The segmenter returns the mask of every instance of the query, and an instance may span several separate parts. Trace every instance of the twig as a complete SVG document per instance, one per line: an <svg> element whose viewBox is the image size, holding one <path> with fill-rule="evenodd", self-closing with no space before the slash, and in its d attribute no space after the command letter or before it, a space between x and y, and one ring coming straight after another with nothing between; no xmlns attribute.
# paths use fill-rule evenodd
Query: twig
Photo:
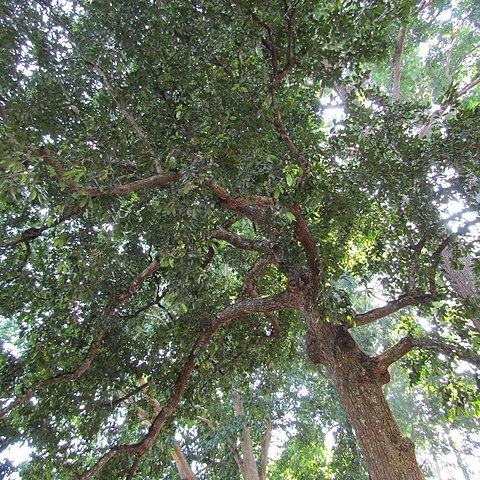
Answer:
<svg viewBox="0 0 480 480"><path fill-rule="evenodd" d="M464 87L463 89L458 92L456 96L457 98L464 95L470 90L480 83L480 77L477 77L477 78Z"/></svg>
<svg viewBox="0 0 480 480"><path fill-rule="evenodd" d="M156 156L146 134L137 122L134 116L128 111L115 89L110 82L107 76L100 66L98 62L94 63L84 59L89 64L94 67L100 76L104 84L111 95L121 113L131 126L140 140L144 145L149 153L153 156ZM156 172L161 174L161 168Z"/></svg>
<svg viewBox="0 0 480 480"><path fill-rule="evenodd" d="M402 55L403 47L407 31L407 25L402 25L399 32L397 40L394 60L393 65L393 76L392 99L396 101L400 99L401 92L400 88L401 80Z"/></svg>
<svg viewBox="0 0 480 480"><path fill-rule="evenodd" d="M479 368L480 368L480 357L474 349L462 347L458 345L454 345L436 336L427 336L415 339L416 345L420 348L436 351L443 354L448 357L454 356L461 360L465 361Z"/></svg>
<svg viewBox="0 0 480 480"><path fill-rule="evenodd" d="M119 398L105 403L105 405L115 405L124 402L124 401L129 399L137 394L143 390L147 389L148 387L148 382L145 382L134 389L122 397Z"/></svg>
<svg viewBox="0 0 480 480"><path fill-rule="evenodd" d="M264 268L271 264L273 262L273 258L271 256L258 258L255 263L249 270L246 275L244 279L242 290L240 294L240 298L244 298L245 296L249 295L256 298L258 295L255 291L253 284L253 280L260 275Z"/></svg>
<svg viewBox="0 0 480 480"><path fill-rule="evenodd" d="M443 239L435 251L432 256L432 263L431 263L429 280L430 288L430 293L434 293L436 289L436 271L441 261L443 252L447 249L447 247L453 243L456 239L460 235L467 232L470 227L480 222L480 217L468 222L455 232L452 233Z"/></svg>
<svg viewBox="0 0 480 480"><path fill-rule="evenodd" d="M416 282L415 279L418 259L427 239L423 238L415 245L414 245L412 258L410 263L408 277L408 282L406 288L406 293L409 295L413 294L415 287Z"/></svg>
<svg viewBox="0 0 480 480"><path fill-rule="evenodd" d="M94 339L90 345L86 355L76 369L68 373L54 376L29 388L4 408L0 410L0 418L2 418L14 409L29 399L38 392L48 387L55 385L72 381L77 379L87 371L101 346L106 334L105 330L100 327Z"/></svg>
<svg viewBox="0 0 480 480"><path fill-rule="evenodd" d="M26 230L16 239L9 242L5 244L0 245L0 248L10 248L15 246L21 243L28 243L42 235L42 233L49 229L53 228L76 215L83 210L77 207L68 210L68 211L48 225L44 225L40 227L33 227Z"/></svg>

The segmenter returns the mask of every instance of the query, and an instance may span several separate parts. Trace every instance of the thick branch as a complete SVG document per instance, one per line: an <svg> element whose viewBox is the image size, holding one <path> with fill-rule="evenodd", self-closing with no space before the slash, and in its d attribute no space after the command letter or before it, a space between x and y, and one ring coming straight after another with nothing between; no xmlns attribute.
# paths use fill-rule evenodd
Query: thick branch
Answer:
<svg viewBox="0 0 480 480"><path fill-rule="evenodd" d="M250 430L245 422L243 427L241 445L243 459L244 475L245 480L259 480L259 476L254 454ZM239 392L237 390L233 390L232 394L234 401L235 416L244 418L246 417L243 405L241 401Z"/></svg>
<svg viewBox="0 0 480 480"><path fill-rule="evenodd" d="M274 296L254 299L244 300L229 306L220 312L206 331L198 337L175 383L171 396L153 422L147 433L139 443L120 445L112 448L90 469L84 472L80 479L89 480L97 473L114 457L121 454L134 454L138 456L142 456L149 451L160 433L166 421L170 418L181 399L194 368L198 357L204 350L208 342L220 327L228 325L234 319L248 314L269 312L286 309L299 309L301 304L300 296L286 292Z"/></svg>
<svg viewBox="0 0 480 480"><path fill-rule="evenodd" d="M428 294L415 296L410 295L399 297L398 299L388 302L385 306L373 309L364 313L356 315L353 325L348 323L344 325L347 329L353 326L359 326L366 325L385 317L402 309L409 306L413 306L428 303L428 301L432 299L432 295Z"/></svg>
<svg viewBox="0 0 480 480"><path fill-rule="evenodd" d="M376 363L377 367L381 372L386 371L389 366L401 358L413 349L413 348L418 346L417 340L410 336L405 336L397 342L394 346L387 350L383 353L371 359Z"/></svg>
<svg viewBox="0 0 480 480"><path fill-rule="evenodd" d="M195 480L196 478L185 456L182 451L180 446L177 441L174 440L173 445L173 457L182 480Z"/></svg>
<svg viewBox="0 0 480 480"><path fill-rule="evenodd" d="M203 269L207 268L213 258L215 254L215 249L211 246L210 246L207 254L201 265ZM222 223L222 228L227 229L241 219L242 219L242 215L235 215L229 219L223 224Z"/></svg>
<svg viewBox="0 0 480 480"><path fill-rule="evenodd" d="M249 239L236 234L230 232L221 227L217 227L212 233L212 237L218 240L222 240L227 242L233 246L240 249L247 250L253 250L263 252L269 252L273 246L267 241L263 240Z"/></svg>
<svg viewBox="0 0 480 480"><path fill-rule="evenodd" d="M153 187L161 187L177 181L180 179L180 175L176 173L171 173L169 174L157 175L131 182L131 183L110 188L103 191L101 189L93 188L89 188L85 190L86 196L91 197L118 195L127 195L135 191L152 188Z"/></svg>
<svg viewBox="0 0 480 480"><path fill-rule="evenodd" d="M315 240L308 227L302 214L298 204L295 204L288 208L290 212L295 216L296 224L296 238L302 245L306 254L309 267L310 280L313 298L317 295L320 284L319 272L320 270L320 265L317 253L317 248Z"/></svg>
<svg viewBox="0 0 480 480"><path fill-rule="evenodd" d="M61 181L66 186L72 190L77 191L88 197L93 197L115 195L126 195L139 190L155 187L161 187L179 180L181 176L177 173L171 173L152 176L144 179L137 180L127 184L106 188L100 188L84 187L66 177L64 169L53 153L45 147L33 151L34 154L41 157L54 169L57 180Z"/></svg>
<svg viewBox="0 0 480 480"><path fill-rule="evenodd" d="M226 189L214 181L209 181L204 184L216 195L220 202L220 207L228 210L235 211L246 217L251 219L255 223L260 225L264 223L265 208L271 208L274 204L273 198L257 195L232 197Z"/></svg>

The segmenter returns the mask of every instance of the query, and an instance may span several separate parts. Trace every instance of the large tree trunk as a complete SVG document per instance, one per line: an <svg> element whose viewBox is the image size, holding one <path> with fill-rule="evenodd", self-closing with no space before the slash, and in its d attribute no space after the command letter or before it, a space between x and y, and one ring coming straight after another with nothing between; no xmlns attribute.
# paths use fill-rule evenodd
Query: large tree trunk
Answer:
<svg viewBox="0 0 480 480"><path fill-rule="evenodd" d="M354 430L369 473L372 480L424 480L424 475L417 462L413 443L401 431L387 403L381 386L389 381L388 373L380 370L373 360L360 350L347 330L335 324L326 322L320 318L313 308L309 308L304 313L308 331L306 339L308 355L313 362L325 365L332 378L339 395L341 402Z"/></svg>

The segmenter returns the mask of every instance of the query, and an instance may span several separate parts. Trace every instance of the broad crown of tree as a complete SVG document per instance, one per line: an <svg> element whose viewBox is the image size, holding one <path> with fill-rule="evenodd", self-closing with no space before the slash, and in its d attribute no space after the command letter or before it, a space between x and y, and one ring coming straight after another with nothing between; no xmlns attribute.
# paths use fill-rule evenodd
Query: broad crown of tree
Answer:
<svg viewBox="0 0 480 480"><path fill-rule="evenodd" d="M160 459L170 449L176 419L195 417L198 404L222 391L226 394L271 362L295 364L299 336L305 336L305 350L313 364L325 366L356 436L371 478L378 480L423 479L412 444L396 423L381 389L389 380L388 367L406 356L413 380L428 382L428 364L448 370L449 382L431 386L446 395L447 404L478 414L477 387L471 375L457 374L456 362L463 359L478 369L478 289L462 295L462 281L449 281L444 271L459 271L468 257L468 274L476 281L479 194L478 83L478 5L467 1L448 7L444 2L374 1L221 2L223 1L7 2L0 7L3 51L0 61L1 191L1 386L2 444L26 440L36 450L26 474L47 478L162 478ZM396 313L392 337L378 339L377 351L366 354L354 333ZM368 289L382 285L383 305L366 311L357 308L353 284ZM422 66L415 51L430 37L435 57ZM138 420L139 407L152 413L148 426ZM327 120L331 107L342 107L341 119ZM446 213L453 201L471 214ZM428 319L431 328L424 329L418 315ZM437 18L450 10L448 22ZM154 411L147 396L159 403Z"/></svg>

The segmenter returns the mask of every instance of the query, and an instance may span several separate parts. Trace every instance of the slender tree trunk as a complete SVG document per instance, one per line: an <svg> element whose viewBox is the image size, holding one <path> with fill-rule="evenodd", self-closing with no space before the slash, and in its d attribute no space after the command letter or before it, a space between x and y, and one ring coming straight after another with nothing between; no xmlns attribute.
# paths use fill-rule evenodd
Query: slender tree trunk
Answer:
<svg viewBox="0 0 480 480"><path fill-rule="evenodd" d="M172 455L174 459L177 469L182 480L197 480L187 460L184 455L178 442L174 441L173 444L173 448Z"/></svg>
<svg viewBox="0 0 480 480"><path fill-rule="evenodd" d="M272 426L272 421L270 417L267 423L264 441L263 440L261 451L261 461L260 476L260 480L266 480L267 476L268 454L269 449L271 440Z"/></svg>
<svg viewBox="0 0 480 480"><path fill-rule="evenodd" d="M245 425L243 429L241 448L243 460L243 474L245 480L259 480L259 475L255 459L251 437L250 429ZM232 394L234 401L236 416L245 417L245 413L243 405L241 401L239 392L237 390L233 390Z"/></svg>
<svg viewBox="0 0 480 480"><path fill-rule="evenodd" d="M374 361L359 349L352 337L344 328L320 319L313 308L308 308L304 313L308 331L306 339L308 355L313 362L325 365L332 378L344 409L354 430L371 479L376 480L424 480L424 475L417 462L413 443L401 431L388 405L382 390L382 385L388 382L388 373L380 371Z"/></svg>

